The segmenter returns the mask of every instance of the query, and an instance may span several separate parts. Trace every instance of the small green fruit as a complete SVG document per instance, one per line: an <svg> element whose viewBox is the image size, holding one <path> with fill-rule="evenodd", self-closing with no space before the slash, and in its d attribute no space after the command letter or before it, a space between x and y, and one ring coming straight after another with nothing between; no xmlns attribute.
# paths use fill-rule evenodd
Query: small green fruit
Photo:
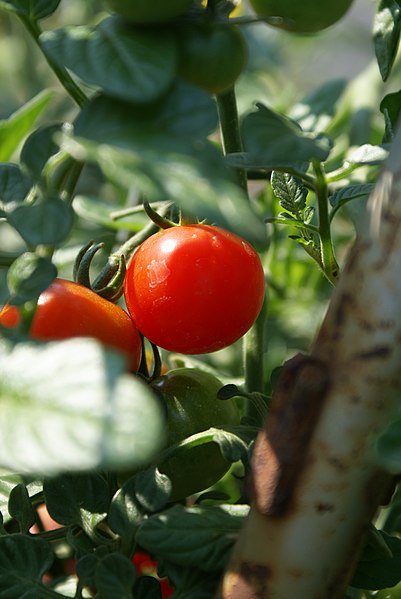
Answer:
<svg viewBox="0 0 401 599"><path fill-rule="evenodd" d="M275 26L296 33L315 33L325 29L338 21L345 15L352 5L353 0L250 0L250 4L258 16L263 17L281 17L283 21L278 20Z"/></svg>

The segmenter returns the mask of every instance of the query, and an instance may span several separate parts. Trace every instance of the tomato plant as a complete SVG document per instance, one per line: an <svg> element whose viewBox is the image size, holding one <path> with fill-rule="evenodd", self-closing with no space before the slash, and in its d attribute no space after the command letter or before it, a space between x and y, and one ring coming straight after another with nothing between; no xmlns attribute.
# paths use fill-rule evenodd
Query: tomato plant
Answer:
<svg viewBox="0 0 401 599"><path fill-rule="evenodd" d="M130 367L135 372L138 368L141 356L141 340L135 325L124 310L118 306L102 298L89 289L73 282L57 278L39 297L38 304L30 330L31 337L44 341L60 340L75 337L92 337L97 339L107 346L117 349L127 357ZM0 311L0 324L7 327L15 327L20 319L17 306L7 305Z"/></svg>
<svg viewBox="0 0 401 599"><path fill-rule="evenodd" d="M171 19L178 16L188 10L192 3L192 0L170 0L166 2L162 0L158 0L150 2L146 0L107 0L107 5L114 11L134 23L143 24L157 23Z"/></svg>
<svg viewBox="0 0 401 599"><path fill-rule="evenodd" d="M291 0L250 0L250 3L256 13L262 17L279 17L276 21L272 22L274 25L295 33L312 33L320 31L334 24L342 18L351 7L353 0L325 0L321 1L315 0L306 0L302 3Z"/></svg>
<svg viewBox="0 0 401 599"><path fill-rule="evenodd" d="M190 83L196 85L212 94L219 94L232 87L246 66L247 56L247 49L245 41L241 33L235 26L225 25L204 25L188 26L179 29L177 35L179 55L178 70L181 77Z"/></svg>
<svg viewBox="0 0 401 599"><path fill-rule="evenodd" d="M0 0L0 302L9 304L0 313L0 597L136 599L195 598L372 599L400 594L401 564L400 515L401 429L399 396L401 270L399 90L401 23L400 1L234 0ZM130 363L116 358L113 348L125 354Z"/></svg>
<svg viewBox="0 0 401 599"><path fill-rule="evenodd" d="M139 247L128 266L124 287L124 293L127 307L139 329L149 340L167 350L190 354L209 353L228 346L240 338L251 326L257 317L262 305L265 287L263 270L259 256L249 243L230 232L217 227L201 224L168 228L153 235Z"/></svg>
<svg viewBox="0 0 401 599"><path fill-rule="evenodd" d="M214 376L198 369L188 368L178 368L170 371L152 383L153 388L157 390L161 395L165 404L167 413L167 447L175 444L196 433L204 431L212 427L239 425L239 412L234 400L221 401L217 397L217 393L222 386L221 382ZM212 486L228 471L231 465L223 456L218 445L214 441L182 450L159 465L159 470L171 478L172 486L171 500L176 501Z"/></svg>

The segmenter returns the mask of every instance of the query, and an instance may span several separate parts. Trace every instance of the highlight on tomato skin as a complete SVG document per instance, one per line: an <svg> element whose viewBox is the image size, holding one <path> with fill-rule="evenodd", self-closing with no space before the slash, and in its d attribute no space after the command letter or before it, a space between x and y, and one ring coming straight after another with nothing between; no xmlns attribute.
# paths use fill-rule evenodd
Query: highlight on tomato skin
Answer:
<svg viewBox="0 0 401 599"><path fill-rule="evenodd" d="M203 354L216 351L232 344L244 335L256 320L263 304L265 289L264 271L259 256L249 243L233 233L218 227L204 224L193 224L173 227L160 231L146 240L136 251L128 265L124 286L124 294L127 308L142 334L157 346L170 351L186 354Z"/></svg>
<svg viewBox="0 0 401 599"><path fill-rule="evenodd" d="M141 339L135 323L121 307L104 299L91 290L74 282L63 279L57 279L40 295L30 332L32 338L43 341L54 341L76 337L91 337L98 340L106 346L117 350L127 356L130 370L135 371L139 368L141 356ZM19 321L19 314L17 306L7 305L0 312L0 324L6 327L16 327Z"/></svg>

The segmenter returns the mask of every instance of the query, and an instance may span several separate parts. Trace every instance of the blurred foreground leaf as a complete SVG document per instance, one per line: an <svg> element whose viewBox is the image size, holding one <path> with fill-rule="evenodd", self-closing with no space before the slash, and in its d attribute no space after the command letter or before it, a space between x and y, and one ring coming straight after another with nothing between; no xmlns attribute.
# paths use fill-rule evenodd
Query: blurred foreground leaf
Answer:
<svg viewBox="0 0 401 599"><path fill-rule="evenodd" d="M162 416L157 402L147 386L134 377L123 373L124 361L120 355L105 350L97 342L87 339L75 339L44 345L27 344L16 346L11 352L0 346L0 465L13 471L52 474L65 471L80 471L100 467L115 468L141 465L148 462L163 441Z"/></svg>

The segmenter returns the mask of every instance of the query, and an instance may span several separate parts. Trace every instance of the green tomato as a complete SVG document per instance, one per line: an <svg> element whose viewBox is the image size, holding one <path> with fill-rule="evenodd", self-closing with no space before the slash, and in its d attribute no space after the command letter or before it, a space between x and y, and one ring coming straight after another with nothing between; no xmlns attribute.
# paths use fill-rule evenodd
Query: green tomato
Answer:
<svg viewBox="0 0 401 599"><path fill-rule="evenodd" d="M229 25L194 25L179 30L178 37L179 58L178 67L178 74L186 81L203 89L212 94L219 94L232 87L245 67L247 60L247 47L244 39L237 27Z"/></svg>
<svg viewBox="0 0 401 599"><path fill-rule="evenodd" d="M165 375L155 380L152 385L162 397L165 403L167 415L167 447L179 442L196 433L204 431L211 427L219 427L225 425L238 425L240 418L236 403L233 399L224 401L217 398L217 392L223 385L216 377L199 369L187 368L179 368L170 371ZM158 465L159 470L170 478L172 483L171 501L176 501L206 489L214 484L226 474L231 465L221 454L218 444L211 442L198 446L180 450L174 455Z"/></svg>
<svg viewBox="0 0 401 599"><path fill-rule="evenodd" d="M257 15L263 17L279 17L285 19L283 22L277 22L276 26L295 33L314 33L322 30L334 24L343 17L350 8L353 0L250 0L250 3Z"/></svg>
<svg viewBox="0 0 401 599"><path fill-rule="evenodd" d="M170 20L186 12L191 7L193 0L105 0L108 7L118 14L136 24L148 24L161 22Z"/></svg>

